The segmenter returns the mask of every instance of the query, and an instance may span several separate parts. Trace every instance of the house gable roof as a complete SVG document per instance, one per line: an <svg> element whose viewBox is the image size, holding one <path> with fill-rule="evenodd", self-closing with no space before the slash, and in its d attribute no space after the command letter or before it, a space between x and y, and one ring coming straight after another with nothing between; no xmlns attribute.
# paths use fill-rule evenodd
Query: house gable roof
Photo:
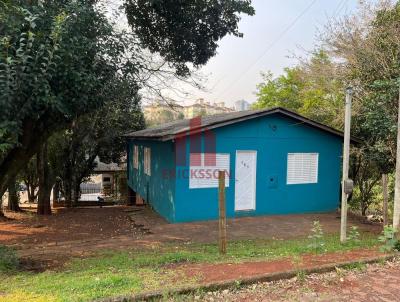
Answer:
<svg viewBox="0 0 400 302"><path fill-rule="evenodd" d="M178 136L193 134L221 127L240 122L259 117L275 114L280 114L295 120L304 124L321 130L327 132L336 136L343 137L343 132L328 126L312 120L286 109L279 107L269 109L251 110L205 116L201 118L201 125L193 127L190 127L190 119L179 120L171 122L158 126L128 133L125 136L129 138L140 139L166 141L175 139ZM352 138L352 142L358 142L358 139Z"/></svg>

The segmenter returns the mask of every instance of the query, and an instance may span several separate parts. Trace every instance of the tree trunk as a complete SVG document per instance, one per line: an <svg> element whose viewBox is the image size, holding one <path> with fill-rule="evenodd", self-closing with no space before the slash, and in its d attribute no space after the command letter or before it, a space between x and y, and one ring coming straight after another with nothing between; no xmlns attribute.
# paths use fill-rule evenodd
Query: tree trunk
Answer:
<svg viewBox="0 0 400 302"><path fill-rule="evenodd" d="M80 188L81 180L77 180L77 178L74 183L73 198L73 206L76 206L78 203L80 196Z"/></svg>
<svg viewBox="0 0 400 302"><path fill-rule="evenodd" d="M30 186L31 187L27 187L28 193L28 199L29 203L35 203L37 195L36 196L35 190L36 192L36 187Z"/></svg>
<svg viewBox="0 0 400 302"><path fill-rule="evenodd" d="M388 224L388 175L386 174L382 174L382 180L383 198L383 226L389 225Z"/></svg>
<svg viewBox="0 0 400 302"><path fill-rule="evenodd" d="M73 184L71 160L67 159L64 168L64 173L65 173L62 179L63 179L64 196L65 200L65 206L69 208L72 207L73 201Z"/></svg>
<svg viewBox="0 0 400 302"><path fill-rule="evenodd" d="M56 203L60 202L59 201L60 185L60 181L58 180L57 179L53 188L53 204Z"/></svg>
<svg viewBox="0 0 400 302"><path fill-rule="evenodd" d="M37 195L36 192L37 187L31 183L25 181L25 184L27 188L28 202L30 203L34 203L36 200Z"/></svg>
<svg viewBox="0 0 400 302"><path fill-rule="evenodd" d="M360 198L359 196L360 200L360 211L362 216L364 217L366 214L366 207L367 209L365 202L365 194L364 196L365 191L366 190L364 190L362 185L360 185Z"/></svg>
<svg viewBox="0 0 400 302"><path fill-rule="evenodd" d="M3 211L3 207L2 202L3 204L2 200L3 196L1 196L0 201L0 218L6 217L5 216Z"/></svg>
<svg viewBox="0 0 400 302"><path fill-rule="evenodd" d="M68 179L64 180L64 187L65 195L64 193L65 202L65 206L69 208L72 207L72 184L70 180L71 179Z"/></svg>
<svg viewBox="0 0 400 302"><path fill-rule="evenodd" d="M400 235L399 229L400 223L400 88L399 86L399 90L398 103L399 105L397 109L398 113L397 128L397 136L396 153L396 157L395 180L395 187L394 199L393 222L393 228L396 233L398 238Z"/></svg>
<svg viewBox="0 0 400 302"><path fill-rule="evenodd" d="M16 180L17 179L14 178L10 179L8 187L8 209L11 211L17 212L21 211L20 207L19 206L19 193L17 190L17 185Z"/></svg>
<svg viewBox="0 0 400 302"><path fill-rule="evenodd" d="M49 189L47 188L44 190L39 191L38 199L37 214L42 215L50 215L52 214L50 200L51 192L51 188Z"/></svg>
<svg viewBox="0 0 400 302"><path fill-rule="evenodd" d="M51 118L45 114L39 121L27 120L23 122L22 131L21 129L22 135L19 137L18 146L14 148L3 157L0 162L0 195L3 195L6 191L8 186L9 180L17 176L20 170L24 168L35 153L37 153L39 148L44 141L46 141L50 134L50 130L55 130L64 124L59 122L50 125L46 124L48 118L51 123Z"/></svg>
<svg viewBox="0 0 400 302"><path fill-rule="evenodd" d="M52 185L50 180L48 160L47 151L47 143L44 143L40 149L37 155L37 166L39 182L38 203L37 210L37 214L42 215L50 215L51 213L50 199L51 191L51 187Z"/></svg>
<svg viewBox="0 0 400 302"><path fill-rule="evenodd" d="M366 216L366 212L368 208L365 204L366 203L362 202L361 209L361 214L364 218Z"/></svg>

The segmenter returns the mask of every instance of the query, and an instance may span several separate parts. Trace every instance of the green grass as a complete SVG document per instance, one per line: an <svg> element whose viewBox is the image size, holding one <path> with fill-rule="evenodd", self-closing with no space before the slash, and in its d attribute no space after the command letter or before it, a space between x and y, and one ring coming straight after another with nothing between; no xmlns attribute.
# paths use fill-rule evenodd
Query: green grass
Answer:
<svg viewBox="0 0 400 302"><path fill-rule="evenodd" d="M302 254L315 252L310 247L311 240L307 238L283 240L246 240L242 241L228 242L227 255L221 257L218 253L218 246L215 244L193 244L177 248L176 257L176 262L182 262L186 261L193 262L199 262L244 261L248 260L250 261L259 259L266 260L272 260L287 257L295 257ZM338 235L324 235L324 252L346 251L356 248L368 248L376 246L379 243L375 236L367 234L362 234L359 242L349 242L346 244L341 244ZM166 252L172 250L171 246ZM158 257L158 261L163 260ZM150 253L147 257L151 257Z"/></svg>
<svg viewBox="0 0 400 302"><path fill-rule="evenodd" d="M19 263L17 256L14 250L14 249L4 246L0 245L0 273L4 273L13 271L17 270Z"/></svg>
<svg viewBox="0 0 400 302"><path fill-rule="evenodd" d="M54 271L48 271L37 273L10 270L0 271L0 301L86 301L106 297L137 293L144 291L193 284L196 280L187 278L165 265L188 262L234 262L278 259L285 257L299 258L299 255L310 252L309 246L310 239L298 239L296 240L253 240L228 242L228 253L225 257L218 254L218 248L216 244L188 244L176 246L170 245L150 250L118 252L104 251L97 256L83 259L74 259L61 269ZM326 252L344 251L356 248L365 248L376 246L378 242L375 238L364 234L358 242L341 245L337 236L325 236L325 246Z"/></svg>
<svg viewBox="0 0 400 302"><path fill-rule="evenodd" d="M354 262L354 263L346 265L342 267L345 270L354 270L361 271L365 270L366 266L367 267L365 263L358 262Z"/></svg>

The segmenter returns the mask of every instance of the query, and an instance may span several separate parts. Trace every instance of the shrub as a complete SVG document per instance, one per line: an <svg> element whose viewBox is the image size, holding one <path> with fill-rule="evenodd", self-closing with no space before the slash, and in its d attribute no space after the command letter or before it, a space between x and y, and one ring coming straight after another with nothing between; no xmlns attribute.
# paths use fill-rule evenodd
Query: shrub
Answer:
<svg viewBox="0 0 400 302"><path fill-rule="evenodd" d="M311 231L312 234L307 237L311 240L311 243L307 246L311 249L315 251L315 253L324 251L325 243L323 239L324 235L321 225L319 221L314 221L313 224Z"/></svg>
<svg viewBox="0 0 400 302"><path fill-rule="evenodd" d="M0 273L5 272L16 270L19 264L18 258L14 249L4 246L0 245Z"/></svg>
<svg viewBox="0 0 400 302"><path fill-rule="evenodd" d="M378 240L383 244L381 247L381 251L388 252L395 250L399 250L400 246L399 242L396 238L396 233L393 227L391 226L384 226L384 229L381 236L378 237Z"/></svg>
<svg viewBox="0 0 400 302"><path fill-rule="evenodd" d="M360 242L360 234L357 226L351 226L347 239L353 243Z"/></svg>

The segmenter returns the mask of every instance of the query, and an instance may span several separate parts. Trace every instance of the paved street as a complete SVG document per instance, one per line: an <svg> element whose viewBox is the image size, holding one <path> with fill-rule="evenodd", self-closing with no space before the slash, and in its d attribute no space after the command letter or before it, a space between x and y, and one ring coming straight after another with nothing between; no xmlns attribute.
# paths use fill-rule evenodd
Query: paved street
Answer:
<svg viewBox="0 0 400 302"><path fill-rule="evenodd" d="M334 272L324 274L299 277L288 280L252 285L236 290L226 290L218 292L210 292L202 296L187 297L187 300L216 301L299 301L304 302L321 301L348 301L355 302L400 301L400 261L369 265L347 271L341 270Z"/></svg>

